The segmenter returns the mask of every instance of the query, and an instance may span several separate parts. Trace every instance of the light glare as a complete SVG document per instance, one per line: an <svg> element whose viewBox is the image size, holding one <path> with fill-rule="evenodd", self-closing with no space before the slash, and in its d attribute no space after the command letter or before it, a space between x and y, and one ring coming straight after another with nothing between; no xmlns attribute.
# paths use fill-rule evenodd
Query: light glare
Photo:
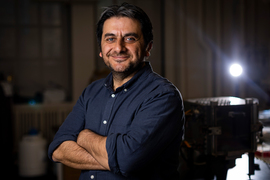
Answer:
<svg viewBox="0 0 270 180"><path fill-rule="evenodd" d="M230 70L229 70L231 75L235 77L237 77L241 75L243 70L241 66L238 64L234 64L230 66Z"/></svg>

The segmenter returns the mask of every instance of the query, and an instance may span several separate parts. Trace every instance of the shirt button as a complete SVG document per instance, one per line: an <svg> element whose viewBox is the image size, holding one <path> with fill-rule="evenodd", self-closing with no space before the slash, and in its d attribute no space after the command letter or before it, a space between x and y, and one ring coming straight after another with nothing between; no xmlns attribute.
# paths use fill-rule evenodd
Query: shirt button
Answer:
<svg viewBox="0 0 270 180"><path fill-rule="evenodd" d="M114 98L115 96L115 94L112 94L111 97Z"/></svg>
<svg viewBox="0 0 270 180"><path fill-rule="evenodd" d="M103 124L106 125L107 123L106 119L105 121L104 119Z"/></svg>
<svg viewBox="0 0 270 180"><path fill-rule="evenodd" d="M127 89L124 89L125 92L127 92Z"/></svg>
<svg viewBox="0 0 270 180"><path fill-rule="evenodd" d="M93 179L94 179L94 175L91 175L90 178Z"/></svg>

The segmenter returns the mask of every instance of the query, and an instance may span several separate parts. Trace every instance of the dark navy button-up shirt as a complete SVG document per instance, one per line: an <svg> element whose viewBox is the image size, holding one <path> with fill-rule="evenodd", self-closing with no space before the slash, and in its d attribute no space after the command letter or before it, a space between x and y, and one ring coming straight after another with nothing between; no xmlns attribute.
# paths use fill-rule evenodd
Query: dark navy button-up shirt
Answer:
<svg viewBox="0 0 270 180"><path fill-rule="evenodd" d="M78 134L84 129L89 129L98 134L103 136L107 136L106 147L108 155L108 160L111 171L82 171L80 179L106 179L110 180L119 179L161 179L165 180L178 179L178 171L177 173L179 148L184 131L184 111L182 98L178 90L174 85L164 78L153 72L150 63L146 62L146 65L136 73L132 79L120 87L113 91L112 78L112 73L105 79L98 80L89 85L83 92L73 109L59 129L49 147L48 156L51 160L53 151L64 141L71 140L76 142Z"/></svg>

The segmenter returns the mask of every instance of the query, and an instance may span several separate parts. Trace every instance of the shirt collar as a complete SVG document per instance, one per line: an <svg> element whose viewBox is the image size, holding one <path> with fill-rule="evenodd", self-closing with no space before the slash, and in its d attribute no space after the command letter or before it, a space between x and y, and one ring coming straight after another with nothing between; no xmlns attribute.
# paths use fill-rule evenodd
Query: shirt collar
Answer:
<svg viewBox="0 0 270 180"><path fill-rule="evenodd" d="M116 93L118 91L120 91L125 88L125 89L129 88L128 89L134 84L139 81L143 80L152 72L153 72L150 62L145 62L145 66L140 69L139 70L131 79L120 87L116 89ZM112 91L113 91L113 80L112 73L111 73L105 78L104 85L104 86Z"/></svg>

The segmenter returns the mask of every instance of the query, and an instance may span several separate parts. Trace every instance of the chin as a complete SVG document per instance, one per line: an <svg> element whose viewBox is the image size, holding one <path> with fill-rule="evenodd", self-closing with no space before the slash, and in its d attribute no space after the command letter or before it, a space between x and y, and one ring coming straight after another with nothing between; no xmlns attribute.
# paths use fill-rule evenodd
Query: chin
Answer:
<svg viewBox="0 0 270 180"><path fill-rule="evenodd" d="M128 61L130 62L116 63L111 63L109 62L106 64L112 72L119 73L131 73L137 70L140 66L141 62L137 61L136 62L132 62Z"/></svg>
<svg viewBox="0 0 270 180"><path fill-rule="evenodd" d="M113 72L120 73L122 73L129 72L131 68L110 68Z"/></svg>
<svg viewBox="0 0 270 180"><path fill-rule="evenodd" d="M119 65L113 66L109 65L109 69L110 68L112 72L119 73L126 73L132 71L136 68L134 65L135 64L130 64L126 65L125 66L123 65Z"/></svg>

